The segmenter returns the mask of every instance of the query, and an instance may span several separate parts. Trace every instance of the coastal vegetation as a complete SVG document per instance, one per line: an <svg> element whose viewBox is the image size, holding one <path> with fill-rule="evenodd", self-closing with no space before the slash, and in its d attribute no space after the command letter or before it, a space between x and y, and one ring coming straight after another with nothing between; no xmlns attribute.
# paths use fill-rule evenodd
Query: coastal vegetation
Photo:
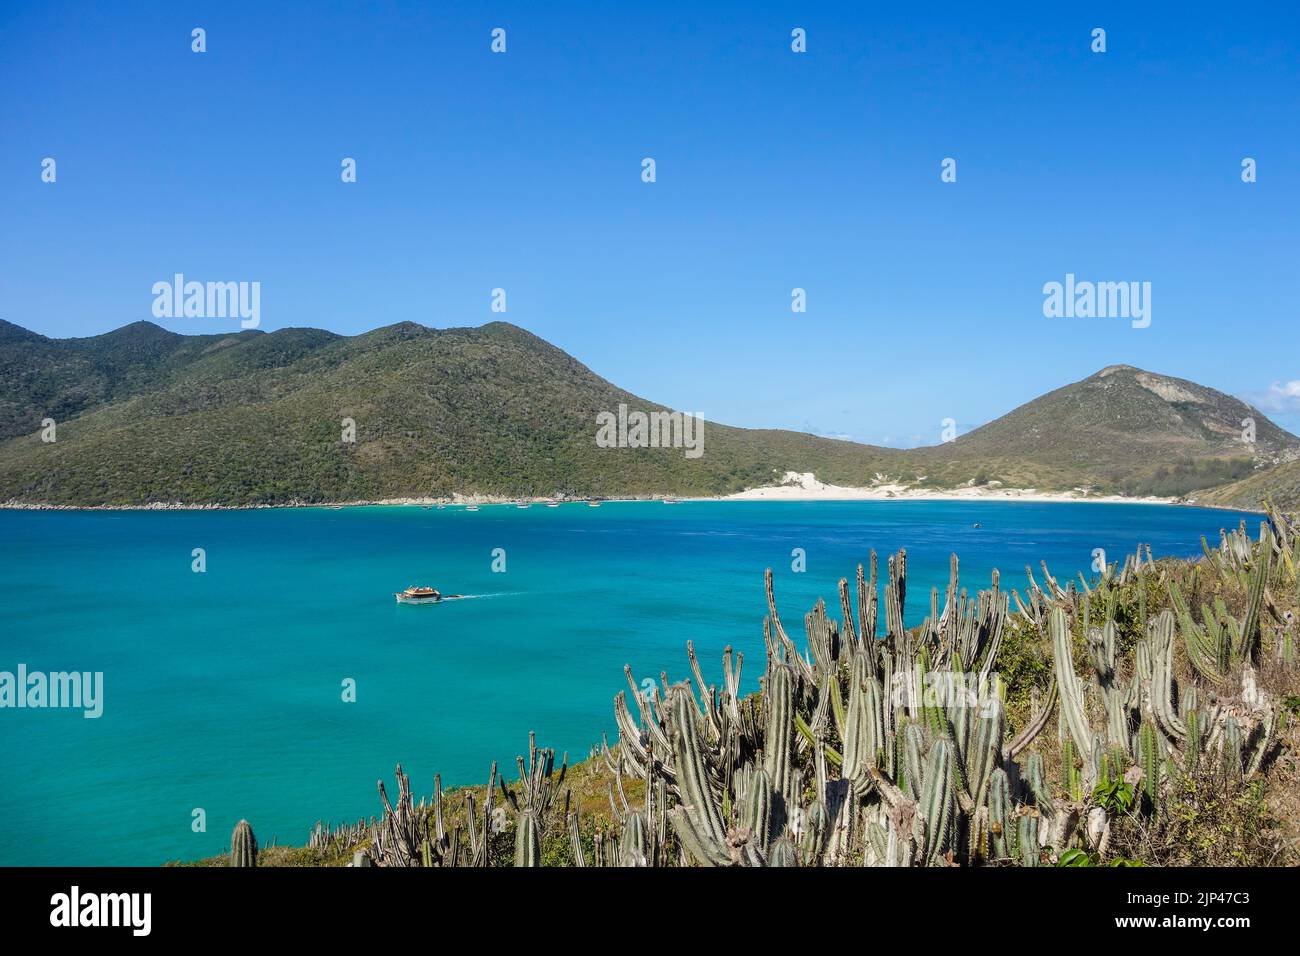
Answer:
<svg viewBox="0 0 1300 956"><path fill-rule="evenodd" d="M928 615L918 628L902 624L909 597L905 550L880 562L874 553L828 604L821 600L805 615L802 641L788 631L767 572L766 659L759 693L741 694L742 656L725 651L719 680L709 679L688 640L686 681L641 681L627 668L627 688L613 699L617 741L604 740L575 768L532 740L511 773L492 764L486 787L434 791L417 801L406 774L397 767L395 800L379 782L380 817L336 827L317 823L305 847L264 849L256 865L455 866L992 866L1279 865L1300 863L1300 771L1297 767L1300 711L1300 521L1271 508L1255 535L1243 525L1204 545L1202 560L1153 559L1144 547L1092 577L1060 582L1044 564L1008 591L996 570L987 589L967 591L954 555L946 591L931 590ZM228 862L249 859L252 834L241 821Z"/></svg>

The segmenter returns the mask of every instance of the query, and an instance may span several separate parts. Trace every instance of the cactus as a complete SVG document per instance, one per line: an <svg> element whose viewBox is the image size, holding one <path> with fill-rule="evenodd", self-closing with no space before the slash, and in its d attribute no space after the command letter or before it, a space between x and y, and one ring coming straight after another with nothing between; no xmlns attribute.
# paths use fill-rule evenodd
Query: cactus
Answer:
<svg viewBox="0 0 1300 956"><path fill-rule="evenodd" d="M782 809L792 806L795 795L795 786L791 755L794 735L794 672L789 666L777 664L770 668L764 689L764 706L766 713L764 744L764 768L774 788L781 797Z"/></svg>
<svg viewBox="0 0 1300 956"><path fill-rule="evenodd" d="M540 826L535 812L523 811L517 816L514 861L515 867L541 867L541 841Z"/></svg>
<svg viewBox="0 0 1300 956"><path fill-rule="evenodd" d="M740 786L738 807L740 824L752 837L759 850L766 850L770 840L770 830L773 811L773 790L770 778L765 770L757 769L743 775L743 782Z"/></svg>
<svg viewBox="0 0 1300 956"><path fill-rule="evenodd" d="M650 864L647 850L647 829L644 816L638 812L631 812L626 815L619 843L619 867L645 867Z"/></svg>
<svg viewBox="0 0 1300 956"><path fill-rule="evenodd" d="M1041 813L1050 814L1055 810L1054 802L1046 783L1045 763L1041 754L1035 752L1030 755L1027 766L1026 783L1035 806Z"/></svg>
<svg viewBox="0 0 1300 956"><path fill-rule="evenodd" d="M399 867L412 867L418 865L422 855L421 847L427 841L427 832L422 809L415 806L408 777L399 763L396 768L396 777L398 784L398 798L395 806L391 804L382 781L378 782L377 787L384 809L384 816L380 822L372 825L371 835L376 864L380 866Z"/></svg>
<svg viewBox="0 0 1300 956"><path fill-rule="evenodd" d="M503 779L498 778L501 791L516 813L514 866L525 867L541 865L541 844L547 815L557 791L562 784L567 770L567 756L563 759L557 778L554 774L554 749L541 750L537 747L535 733L530 732L528 760L518 755L517 762L520 777L518 793L507 787Z"/></svg>
<svg viewBox="0 0 1300 956"><path fill-rule="evenodd" d="M1082 801L1082 781L1078 758L1072 741L1068 738L1061 743L1061 770L1062 778L1061 783L1063 788L1070 799L1077 802Z"/></svg>
<svg viewBox="0 0 1300 956"><path fill-rule="evenodd" d="M258 846L251 825L247 820L241 819L233 830L229 862L230 867L255 867L257 863Z"/></svg>
<svg viewBox="0 0 1300 956"><path fill-rule="evenodd" d="M1149 699L1150 709L1158 727L1176 746L1186 739L1186 729L1174 710L1173 661L1173 642L1175 626L1173 614L1167 610L1162 612L1152 621L1148 641L1150 650L1152 671Z"/></svg>
<svg viewBox="0 0 1300 956"><path fill-rule="evenodd" d="M1116 669L1116 627L1113 619L1108 619L1101 630L1088 633L1089 654L1102 694L1107 717L1106 743L1111 746L1127 747L1130 731L1129 712L1131 708L1131 695L1127 689L1119 685Z"/></svg>
<svg viewBox="0 0 1300 956"><path fill-rule="evenodd" d="M1235 649L1239 657L1244 660L1256 661L1261 641L1261 611L1272 562L1272 545L1258 549L1253 558L1249 574L1249 585L1246 614L1240 628L1240 639Z"/></svg>
<svg viewBox="0 0 1300 956"><path fill-rule="evenodd" d="M1197 672L1214 684L1222 684L1229 665L1230 655L1230 641L1219 620L1205 607L1201 608L1204 625L1197 625L1176 581L1170 581L1169 588L1171 603L1177 616L1188 654L1188 659Z"/></svg>
<svg viewBox="0 0 1300 956"><path fill-rule="evenodd" d="M1243 771L1243 752L1244 744L1241 726L1235 717L1229 716L1225 722L1222 745L1222 761L1225 774L1233 778L1240 778Z"/></svg>
<svg viewBox="0 0 1300 956"><path fill-rule="evenodd" d="M1060 699L1061 713L1071 737L1085 760L1091 760L1092 734L1087 721L1082 686L1074 670L1069 628L1063 611L1059 606L1051 611L1049 622L1053 651L1055 673Z"/></svg>
<svg viewBox="0 0 1300 956"><path fill-rule="evenodd" d="M798 855L792 838L788 835L784 835L773 843L768 859L768 867L798 867Z"/></svg>
<svg viewBox="0 0 1300 956"><path fill-rule="evenodd" d="M997 859L1007 858L1010 854L1010 830L1011 810L1010 787L1006 772L998 767L991 775L989 783L987 801L990 856Z"/></svg>
<svg viewBox="0 0 1300 956"><path fill-rule="evenodd" d="M1181 701L1182 717L1186 730L1186 738L1184 748L1184 765L1187 771L1194 772L1199 765L1203 741L1204 718L1199 705L1199 694L1194 686L1186 690Z"/></svg>
<svg viewBox="0 0 1300 956"><path fill-rule="evenodd" d="M1017 836L1016 847L1019 864L1023 866L1038 866L1040 861L1039 830L1039 817L1037 813L1030 811L1019 816L1017 824Z"/></svg>
<svg viewBox="0 0 1300 956"><path fill-rule="evenodd" d="M928 865L935 865L951 847L955 825L954 812L956 800L956 770L953 743L947 738L939 738L932 746L925 765L920 801L921 815L924 822L923 860Z"/></svg>
<svg viewBox="0 0 1300 956"><path fill-rule="evenodd" d="M716 802L696 723L696 712L691 693L687 687L679 684L670 691L668 704L671 721L671 743L677 775L676 782L681 802L669 812L669 820L679 840L696 862L710 866L727 866L751 859L756 860L752 845L729 842L721 810Z"/></svg>
<svg viewBox="0 0 1300 956"><path fill-rule="evenodd" d="M871 668L870 654L861 653L852 660L848 703L843 732L844 742L843 756L845 773L851 777L863 773L863 765L868 762L878 765L878 750L882 747L884 735L881 695L881 688Z"/></svg>
<svg viewBox="0 0 1300 956"><path fill-rule="evenodd" d="M1144 721L1139 730L1138 750L1143 776L1143 789L1150 807L1154 810L1159 809L1159 787L1161 762L1163 757L1155 727L1150 721Z"/></svg>

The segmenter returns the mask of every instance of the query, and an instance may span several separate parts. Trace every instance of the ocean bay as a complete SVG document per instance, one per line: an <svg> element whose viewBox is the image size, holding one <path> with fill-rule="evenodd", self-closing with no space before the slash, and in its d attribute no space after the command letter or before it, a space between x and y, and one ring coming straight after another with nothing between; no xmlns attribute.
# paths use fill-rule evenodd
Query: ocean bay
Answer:
<svg viewBox="0 0 1300 956"><path fill-rule="evenodd" d="M1199 555L1199 537L1238 524L1238 513L1151 505L979 502L685 502L671 508L656 502L607 502L603 507L428 509L417 507L313 508L242 511L7 511L0 513L0 582L6 601L0 627L0 670L103 672L103 715L88 721L76 710L0 710L0 814L12 827L0 863L151 864L220 854L239 818L252 820L262 841L301 844L315 820L348 821L379 812L375 783L401 761L417 794L429 793L435 771L447 786L484 783L493 759L510 768L534 729L540 742L581 760L603 731L613 735L612 703L628 663L638 679L688 677L685 642L694 640L707 680L719 680L721 651L729 644L746 655L744 689L755 690L762 660L763 569L774 568L778 601L792 635L802 640L799 618L822 596L838 617L835 586L875 549L882 557L905 546L909 565L908 625L919 624L929 609L929 588L946 584L950 553L961 557L962 583L974 592L999 567L1004 588L1023 588L1025 565L1045 560L1062 583L1090 569L1096 547L1117 561L1142 541L1159 557ZM424 583L468 598L433 606L398 606L393 591ZM191 571L195 547L205 549L206 572ZM806 572L791 571L793 549L806 552ZM355 680L356 703L344 703L341 685ZM191 830L196 808L206 814L207 832ZM495 550L504 549L506 572L493 572Z"/></svg>

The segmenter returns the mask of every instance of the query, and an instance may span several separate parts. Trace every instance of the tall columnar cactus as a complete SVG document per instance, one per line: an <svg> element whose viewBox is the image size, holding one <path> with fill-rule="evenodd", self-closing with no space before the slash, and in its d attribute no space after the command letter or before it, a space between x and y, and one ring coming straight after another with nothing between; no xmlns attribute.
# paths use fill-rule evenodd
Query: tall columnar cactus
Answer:
<svg viewBox="0 0 1300 956"><path fill-rule="evenodd" d="M1016 849L1019 864L1023 866L1038 866L1041 858L1041 851L1039 843L1039 815L1033 811L1027 811L1018 817Z"/></svg>
<svg viewBox="0 0 1300 956"><path fill-rule="evenodd" d="M519 867L541 867L541 832L536 813L526 810L519 813L516 823L516 832L514 856L514 866Z"/></svg>
<svg viewBox="0 0 1300 956"><path fill-rule="evenodd" d="M1093 736L1087 719L1083 688L1073 666L1073 651L1068 623L1063 609L1059 605L1050 611L1049 626L1053 650L1054 668L1060 700L1061 712L1070 736L1085 762L1090 762Z"/></svg>
<svg viewBox="0 0 1300 956"><path fill-rule="evenodd" d="M696 862L709 866L728 866L743 863L758 864L759 858L751 841L729 840L721 809L714 795L714 788L696 722L697 714L689 688L679 685L671 690L668 701L672 750L677 775L676 784L681 802L669 812L669 819L677 838Z"/></svg>
<svg viewBox="0 0 1300 956"><path fill-rule="evenodd" d="M1117 673L1117 638L1115 621L1111 619L1106 621L1100 631L1095 629L1088 634L1089 654L1100 687L1107 716L1106 741L1109 746L1127 747L1131 731L1130 724L1130 713L1134 700L1129 688L1122 686Z"/></svg>
<svg viewBox="0 0 1300 956"><path fill-rule="evenodd" d="M850 666L849 694L843 733L843 765L846 774L852 777L863 773L867 762L878 767L878 753L884 744L884 732L882 702L882 689L871 667L871 653L862 653L855 656Z"/></svg>
<svg viewBox="0 0 1300 956"><path fill-rule="evenodd" d="M738 783L738 811L739 823L752 837L756 845L761 849L769 847L773 810L773 786L766 770L747 766Z"/></svg>
<svg viewBox="0 0 1300 956"><path fill-rule="evenodd" d="M1159 810L1159 789L1163 754L1155 726L1150 721L1143 721L1138 733L1138 751L1143 777L1143 789L1149 804L1153 810Z"/></svg>
<svg viewBox="0 0 1300 956"><path fill-rule="evenodd" d="M1061 785L1070 799L1077 802L1083 800L1083 787L1080 760L1072 740L1067 737L1061 744Z"/></svg>
<svg viewBox="0 0 1300 956"><path fill-rule="evenodd" d="M1256 548L1249 573L1249 585L1245 618L1241 623L1236 648L1238 656L1243 660L1256 661L1261 641L1261 613L1272 564L1272 546Z"/></svg>
<svg viewBox="0 0 1300 956"><path fill-rule="evenodd" d="M625 816L623 829L619 843L619 865L623 867L645 867L649 865L649 858L647 846L647 829L644 816L639 812L630 812Z"/></svg>
<svg viewBox="0 0 1300 956"><path fill-rule="evenodd" d="M255 867L257 862L258 846L250 822L241 819L233 830L229 863L230 867Z"/></svg>
<svg viewBox="0 0 1300 956"><path fill-rule="evenodd" d="M1184 692L1180 701L1183 722L1186 729L1186 736L1184 748L1184 765L1189 772L1196 770L1199 765L1204 736L1204 718L1199 705L1199 695L1195 687L1189 687Z"/></svg>
<svg viewBox="0 0 1300 956"><path fill-rule="evenodd" d="M764 768L786 809L793 804L796 796L792 757L793 741L795 732L794 715L795 678L793 670L788 666L776 664L769 669L764 689L765 726L764 747Z"/></svg>
<svg viewBox="0 0 1300 956"><path fill-rule="evenodd" d="M991 775L987 795L988 819L990 842L990 856L996 859L1006 858L1010 855L1011 837L1010 827L1014 825L1011 816L1012 808L1009 779L1004 769L996 768Z"/></svg>
<svg viewBox="0 0 1300 956"><path fill-rule="evenodd" d="M955 831L956 777L956 760L952 741L941 737L932 745L923 773L920 804L924 827L923 860L929 866L941 861L942 856L952 848Z"/></svg>
<svg viewBox="0 0 1300 956"><path fill-rule="evenodd" d="M1160 730L1176 745L1180 745L1186 738L1186 728L1174 709L1173 650L1175 626L1173 614L1167 610L1162 612L1151 622L1149 642L1152 668L1151 686L1148 697L1150 710Z"/></svg>
<svg viewBox="0 0 1300 956"><path fill-rule="evenodd" d="M1026 782L1033 803L1041 813L1051 814L1055 808L1051 793L1048 788L1045 767L1045 761L1040 753L1035 752L1030 754L1027 764L1026 773Z"/></svg>
<svg viewBox="0 0 1300 956"><path fill-rule="evenodd" d="M1244 741L1241 726L1235 717L1229 716L1225 722L1222 745L1222 763L1226 775L1232 778L1238 778L1242 775L1244 759Z"/></svg>

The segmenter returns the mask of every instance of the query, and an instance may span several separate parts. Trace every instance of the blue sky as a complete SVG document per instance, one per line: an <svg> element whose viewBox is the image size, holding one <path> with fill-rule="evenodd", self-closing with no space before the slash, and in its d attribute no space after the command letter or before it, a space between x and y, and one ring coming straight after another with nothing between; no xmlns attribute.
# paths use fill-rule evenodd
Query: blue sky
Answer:
<svg viewBox="0 0 1300 956"><path fill-rule="evenodd" d="M852 3L741 3L27 4L0 3L0 317L52 336L96 334L151 315L152 283L172 277L261 282L262 328L311 325L351 334L405 319L443 328L504 318L539 334L630 391L731 424L795 428L896 445L936 442L946 416L966 430L1046 391L1122 361L1254 398L1280 423L1300 430L1299 340L1300 16L1293 7L1099 4L929 5L906 11ZM1065 277L1152 283L1152 326L1135 330L1126 319L1044 318L1042 285ZM161 320L185 333L237 327L230 319ZM340 182L341 158L357 159L358 182ZM790 312L792 288L807 289L807 313ZM191 53L191 28L207 30L207 53ZM507 53L489 51L492 28L507 30ZM494 287L507 290L507 314L489 311ZM1258 182L1241 182L1242 158L1257 159ZM42 158L57 159L57 183L41 182ZM790 51L792 28L807 30L807 53ZM957 182L939 181L944 157L957 159ZM656 159L657 183L641 182L642 158ZM1105 54L1090 51L1092 28L1107 30Z"/></svg>

